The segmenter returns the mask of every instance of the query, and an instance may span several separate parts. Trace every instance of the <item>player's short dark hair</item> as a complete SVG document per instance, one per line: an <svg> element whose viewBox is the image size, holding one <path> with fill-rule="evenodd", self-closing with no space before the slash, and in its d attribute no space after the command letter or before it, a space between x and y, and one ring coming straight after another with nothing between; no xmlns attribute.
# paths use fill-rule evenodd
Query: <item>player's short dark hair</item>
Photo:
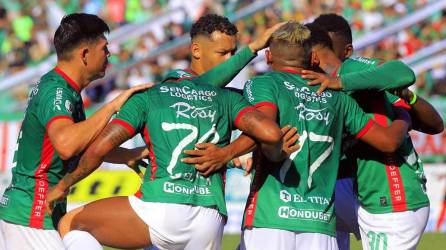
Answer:
<svg viewBox="0 0 446 250"><path fill-rule="evenodd" d="M226 17L215 14L207 14L199 18L199 20L194 23L190 31L190 35L192 39L200 35L205 36L209 38L214 31L218 31L227 35L232 36L236 35L238 31L236 26L232 23Z"/></svg>
<svg viewBox="0 0 446 250"><path fill-rule="evenodd" d="M317 45L321 45L322 46L330 49L333 50L333 46L332 41L327 32L321 27L320 26L313 23L305 24L305 26L311 31L311 35L310 42L311 46Z"/></svg>
<svg viewBox="0 0 446 250"><path fill-rule="evenodd" d="M105 32L110 32L108 25L100 18L96 15L83 13L74 13L63 17L60 24L55 33L54 38L54 44L56 52L58 58L63 60L69 59L70 52L75 48L83 43L87 43L96 41L103 36Z"/></svg>
<svg viewBox="0 0 446 250"><path fill-rule="evenodd" d="M325 30L327 32L332 32L335 34L344 38L347 43L352 43L352 32L349 24L347 20L343 17L339 15L332 13L328 13L330 14L323 14L316 18L313 23L319 26Z"/></svg>
<svg viewBox="0 0 446 250"><path fill-rule="evenodd" d="M5 19L7 15L7 13L6 9L1 6L0 7L0 19Z"/></svg>

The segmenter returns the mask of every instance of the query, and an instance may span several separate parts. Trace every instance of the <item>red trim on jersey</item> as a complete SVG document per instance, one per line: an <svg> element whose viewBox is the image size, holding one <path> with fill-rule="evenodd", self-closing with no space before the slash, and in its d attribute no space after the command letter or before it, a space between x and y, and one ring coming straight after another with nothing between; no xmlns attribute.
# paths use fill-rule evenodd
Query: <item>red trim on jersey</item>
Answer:
<svg viewBox="0 0 446 250"><path fill-rule="evenodd" d="M296 69L292 69L284 68L286 69L282 69L278 71L282 72L296 74L300 75L302 74L301 70L302 72L303 68Z"/></svg>
<svg viewBox="0 0 446 250"><path fill-rule="evenodd" d="M196 72L189 68L182 70L186 72L187 72L193 75L194 76L198 76L198 74Z"/></svg>
<svg viewBox="0 0 446 250"><path fill-rule="evenodd" d="M142 198L143 194L141 190L141 185L140 187L136 193L135 192L134 196L140 199Z"/></svg>
<svg viewBox="0 0 446 250"><path fill-rule="evenodd" d="M76 92L80 93L80 86L60 69L61 68L55 67L54 70L63 78L67 81L72 88L76 90Z"/></svg>
<svg viewBox="0 0 446 250"><path fill-rule="evenodd" d="M369 119L369 120L363 128L356 134L355 138L359 139L360 138L365 134L369 131L368 130L376 123L371 119Z"/></svg>
<svg viewBox="0 0 446 250"><path fill-rule="evenodd" d="M393 212L398 212L407 211L407 204L405 196L404 184L400 172L399 167L396 162L394 154L384 154L384 160L388 183L391 197ZM386 111L382 100L375 100L372 107L374 112L375 121L380 125L384 127L388 127L387 116L385 115Z"/></svg>
<svg viewBox="0 0 446 250"><path fill-rule="evenodd" d="M120 119L115 118L115 119L112 120L111 123L118 124L124 127L130 134L131 135L133 136L135 134L135 130L132 125L125 121Z"/></svg>
<svg viewBox="0 0 446 250"><path fill-rule="evenodd" d="M47 194L48 188L48 184L47 173L51 165L51 161L55 152L53 147L50 141L47 132L44 137L40 159L40 162L34 174L35 182L34 198L33 203L31 210L30 218L29 227L33 228L42 229L45 215L45 199Z"/></svg>
<svg viewBox="0 0 446 250"><path fill-rule="evenodd" d="M235 126L237 126L239 121L243 115L247 112L255 109L256 108L252 106L248 106L250 107L247 107L241 110L237 115L234 122Z"/></svg>
<svg viewBox="0 0 446 250"><path fill-rule="evenodd" d="M181 77L183 78L172 79L168 79L165 81L170 82L176 82L184 80L189 80L194 78L192 77Z"/></svg>
<svg viewBox="0 0 446 250"><path fill-rule="evenodd" d="M245 214L246 214L246 216L244 226L250 228L254 227L253 226L255 212L257 204L257 202L258 190L253 193L248 197L248 201Z"/></svg>
<svg viewBox="0 0 446 250"><path fill-rule="evenodd" d="M398 100L393 103L394 108L395 107L399 107L403 108L407 110L411 110L413 108L408 104L407 103L407 102L400 98Z"/></svg>
<svg viewBox="0 0 446 250"><path fill-rule="evenodd" d="M0 168L0 172L4 172L6 171L7 157L8 136L8 123L6 122L3 123L2 136L2 142L1 155Z"/></svg>
<svg viewBox="0 0 446 250"><path fill-rule="evenodd" d="M277 105L271 102L260 102L258 103L254 105L252 105L256 108L258 108L264 106L268 106L276 110L278 110Z"/></svg>
<svg viewBox="0 0 446 250"><path fill-rule="evenodd" d="M150 180L154 180L156 177L156 172L158 167L156 163L156 156L155 156L153 144L151 142L149 133L147 128L145 125L143 133L146 143L149 148L149 155L151 167L151 175Z"/></svg>
<svg viewBox="0 0 446 250"><path fill-rule="evenodd" d="M266 176L265 176L261 165L264 160L262 156L260 155L256 155L259 157L255 157L256 161L257 162L253 163L256 167L255 171L256 170L253 182L251 188L250 193L247 199L247 203L245 209L245 214L244 227L251 228L253 227L253 225L257 203L258 193L261 187L262 186Z"/></svg>
<svg viewBox="0 0 446 250"><path fill-rule="evenodd" d="M45 127L47 128L45 129L48 129L51 123L55 121L55 120L62 119L68 119L72 121L74 121L72 117L64 115L59 115L52 117L47 123Z"/></svg>

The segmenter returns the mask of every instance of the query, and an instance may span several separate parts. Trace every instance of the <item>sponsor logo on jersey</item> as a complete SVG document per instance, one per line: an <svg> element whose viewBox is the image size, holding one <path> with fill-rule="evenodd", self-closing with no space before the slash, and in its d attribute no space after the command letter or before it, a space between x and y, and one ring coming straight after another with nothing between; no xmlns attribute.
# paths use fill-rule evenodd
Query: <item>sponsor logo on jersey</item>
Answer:
<svg viewBox="0 0 446 250"><path fill-rule="evenodd" d="M380 197L379 202L381 206L388 206L387 198L385 197Z"/></svg>
<svg viewBox="0 0 446 250"><path fill-rule="evenodd" d="M188 195L196 194L203 195L211 195L211 193L208 187L202 186L196 186L190 187L173 183L169 182L165 182L163 187L163 191L167 193L185 194Z"/></svg>
<svg viewBox="0 0 446 250"><path fill-rule="evenodd" d="M193 75L189 73L181 70L179 70L175 72L177 73L179 78L190 77Z"/></svg>
<svg viewBox="0 0 446 250"><path fill-rule="evenodd" d="M171 108L175 109L177 118L181 116L182 117L189 119L193 118L210 119L212 123L213 122L215 117L216 111L211 108L214 106L199 107L193 106L185 102L178 102L170 106Z"/></svg>
<svg viewBox="0 0 446 250"><path fill-rule="evenodd" d="M53 110L61 111L62 109L61 110L62 101L63 89L59 87L56 90L56 96L53 102Z"/></svg>
<svg viewBox="0 0 446 250"><path fill-rule="evenodd" d="M297 219L312 220L328 222L329 221L331 216L329 213L325 213L321 211L311 210L304 210L296 209L292 207L285 206L281 206L278 210L278 216L282 218L291 219Z"/></svg>
<svg viewBox="0 0 446 250"><path fill-rule="evenodd" d="M302 196L301 196L298 194L291 195L288 191L284 190L281 190L280 193L280 199L285 202L305 202L305 201Z"/></svg>
<svg viewBox="0 0 446 250"><path fill-rule="evenodd" d="M65 103L65 107L67 111L71 114L73 111L73 107L72 103L68 100L66 100Z"/></svg>
<svg viewBox="0 0 446 250"><path fill-rule="evenodd" d="M377 62L370 59L363 57L351 57L351 59L362 63L372 65L376 63Z"/></svg>
<svg viewBox="0 0 446 250"><path fill-rule="evenodd" d="M187 86L178 87L176 86L161 86L160 89L160 93L168 93L171 95L169 96L180 98L191 101L195 100L195 101L199 100L200 101L212 101L212 97L217 95L217 92L212 90L200 90L192 89L191 87Z"/></svg>
<svg viewBox="0 0 446 250"><path fill-rule="evenodd" d="M246 93L247 97L249 102L251 103L255 100L254 99L252 91L252 81L250 80L248 80L245 85Z"/></svg>
<svg viewBox="0 0 446 250"><path fill-rule="evenodd" d="M5 195L3 195L0 199L0 205L3 206L8 206L9 202L9 198Z"/></svg>
<svg viewBox="0 0 446 250"><path fill-rule="evenodd" d="M314 91L310 90L311 89L305 86L303 87L298 87L291 83L286 81L283 82L283 83L286 89L293 92L295 97L308 102L312 102L327 103L327 99L332 97L331 93L327 91L320 93L322 94L318 94Z"/></svg>
<svg viewBox="0 0 446 250"><path fill-rule="evenodd" d="M326 111L327 108L319 109L312 109L308 108L302 103L299 104L299 105L295 107L299 112L299 119L309 121L313 120L324 121L326 126L327 125L329 124L330 116L330 112Z"/></svg>

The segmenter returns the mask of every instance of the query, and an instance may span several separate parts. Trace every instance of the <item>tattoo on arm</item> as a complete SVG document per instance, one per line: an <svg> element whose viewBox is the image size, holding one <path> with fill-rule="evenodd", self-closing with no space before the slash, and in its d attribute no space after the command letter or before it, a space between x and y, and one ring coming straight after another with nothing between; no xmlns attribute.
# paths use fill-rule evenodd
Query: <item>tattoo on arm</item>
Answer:
<svg viewBox="0 0 446 250"><path fill-rule="evenodd" d="M107 125L95 141L90 145L86 151L82 156L77 167L71 172L64 176L63 180L68 187L72 186L87 176L100 166L103 161L103 159L107 153L124 142L132 136L129 133L125 128L118 124L111 123Z"/></svg>

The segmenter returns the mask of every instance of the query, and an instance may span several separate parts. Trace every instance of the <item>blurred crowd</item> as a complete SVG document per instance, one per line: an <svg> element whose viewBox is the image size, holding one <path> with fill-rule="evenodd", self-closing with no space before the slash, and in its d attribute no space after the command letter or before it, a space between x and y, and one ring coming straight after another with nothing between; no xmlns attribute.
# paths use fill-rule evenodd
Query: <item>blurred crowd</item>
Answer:
<svg viewBox="0 0 446 250"><path fill-rule="evenodd" d="M212 12L228 16L256 1L230 0L217 1L203 0L49 0L44 1L34 0L0 0L0 78L14 74L46 60L54 51L52 40L55 29L63 15L75 12L84 12L100 15L109 25L112 30L120 29L128 24L145 24L151 20L150 29L144 33L119 42L110 44L110 68L119 68L126 65L133 65L123 70L117 70L113 76L86 90L86 99L91 103L99 103L113 96L116 91L144 82L158 82L169 69L178 68L187 68L189 59L189 46L184 46L155 57L149 55L157 48L167 46L174 40L182 36L187 36L192 23L203 14ZM375 30L393 23L433 2L426 0L314 0L279 0L272 5L236 22L239 32L239 43L241 47L253 40L253 35L262 33L266 28L282 20L310 21L322 13L334 12L343 15L351 24L354 40ZM406 57L427 46L446 38L446 12L439 10L433 15L419 23L401 31L360 52L364 56L379 58L387 60ZM418 92L425 96L446 95L446 65L440 65L419 75L416 86ZM22 101L26 101L27 87L23 86L11 91L13 98ZM262 61L249 66L249 75L256 75L268 69ZM165 14L168 18L161 18Z"/></svg>

